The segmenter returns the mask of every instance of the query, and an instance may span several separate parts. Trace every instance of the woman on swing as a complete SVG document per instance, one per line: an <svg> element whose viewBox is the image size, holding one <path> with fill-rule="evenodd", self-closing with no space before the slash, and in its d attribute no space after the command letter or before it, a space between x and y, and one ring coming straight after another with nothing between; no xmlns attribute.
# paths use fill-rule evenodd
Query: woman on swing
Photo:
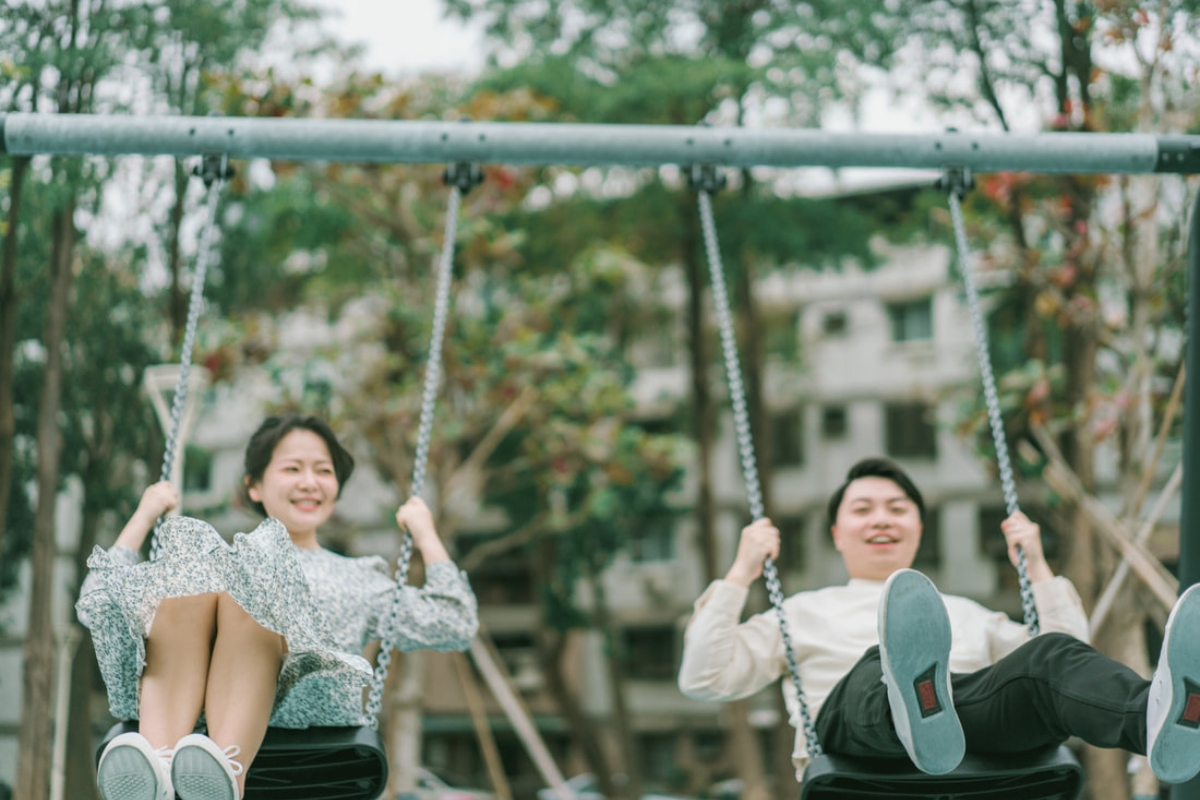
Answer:
<svg viewBox="0 0 1200 800"><path fill-rule="evenodd" d="M478 627L476 600L463 573L449 559L426 505L414 496L396 511L397 525L411 534L427 568L424 587L404 586L397 598L383 558L347 558L321 548L316 531L330 516L355 463L327 425L315 417L288 416L267 418L249 440L244 459L246 499L267 519L249 534L237 534L229 546L208 523L179 516L160 528L158 554L152 561L139 563L137 553L159 517L179 504L178 495L167 481L150 486L111 550L95 550L76 611L90 630L114 717L139 720L139 732L116 736L101 755L96 778L106 800L240 800L246 774L269 727L354 726L363 724L363 690L373 670L360 653L369 641L386 637L400 649L465 650ZM208 734L192 733L203 714Z"/></svg>

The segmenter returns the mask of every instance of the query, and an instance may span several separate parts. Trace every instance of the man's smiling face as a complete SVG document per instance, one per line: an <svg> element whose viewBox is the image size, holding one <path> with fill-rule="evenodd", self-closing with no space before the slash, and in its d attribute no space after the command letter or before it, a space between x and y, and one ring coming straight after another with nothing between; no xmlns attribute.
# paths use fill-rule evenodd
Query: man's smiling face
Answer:
<svg viewBox="0 0 1200 800"><path fill-rule="evenodd" d="M897 570L911 567L920 543L922 524L917 506L898 484L887 478L864 477L852 481L845 490L832 531L835 546L842 555L850 577L874 580L884 580Z"/></svg>

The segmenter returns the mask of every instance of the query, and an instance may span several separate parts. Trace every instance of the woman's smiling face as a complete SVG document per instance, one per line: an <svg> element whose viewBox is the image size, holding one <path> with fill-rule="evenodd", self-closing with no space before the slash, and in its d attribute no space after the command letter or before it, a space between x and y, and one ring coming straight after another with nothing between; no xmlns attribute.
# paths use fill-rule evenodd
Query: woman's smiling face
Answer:
<svg viewBox="0 0 1200 800"><path fill-rule="evenodd" d="M293 537L314 534L317 528L331 516L335 507L339 488L328 446L318 434L306 429L298 428L285 435L277 444L261 479L250 484L249 495L251 499L262 504L269 516L279 519Z"/></svg>
<svg viewBox="0 0 1200 800"><path fill-rule="evenodd" d="M845 490L832 531L835 545L842 555L850 577L885 581L895 570L911 567L920 543L922 524L917 506L897 483L887 478L877 477L864 477L852 481Z"/></svg>

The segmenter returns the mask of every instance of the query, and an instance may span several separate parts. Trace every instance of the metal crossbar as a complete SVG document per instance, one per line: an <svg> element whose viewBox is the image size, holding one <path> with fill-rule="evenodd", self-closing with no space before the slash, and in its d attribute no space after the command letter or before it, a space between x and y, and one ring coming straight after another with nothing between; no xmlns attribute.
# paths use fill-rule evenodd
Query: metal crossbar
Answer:
<svg viewBox="0 0 1200 800"><path fill-rule="evenodd" d="M0 116L0 155L193 155L206 152L225 152L232 158L366 162L426 163L467 162L522 165L639 166L706 164L721 167L862 167L942 169L953 164L979 172L1010 171L1085 174L1112 173L1200 173L1200 135L1049 133L1026 135L983 133L880 134L789 129L559 123L521 123L158 116L74 115L12 113Z"/></svg>

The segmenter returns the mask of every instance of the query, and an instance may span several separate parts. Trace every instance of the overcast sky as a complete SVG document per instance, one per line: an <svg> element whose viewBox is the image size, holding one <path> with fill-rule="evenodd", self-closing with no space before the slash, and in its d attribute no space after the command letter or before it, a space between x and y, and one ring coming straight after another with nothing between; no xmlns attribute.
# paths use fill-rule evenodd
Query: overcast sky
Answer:
<svg viewBox="0 0 1200 800"><path fill-rule="evenodd" d="M321 3L330 9L327 19L327 28L345 42L365 44L367 65L393 75L408 75L429 71L474 73L482 68L483 62L480 33L457 22L442 19L442 0L325 0Z"/></svg>
<svg viewBox="0 0 1200 800"><path fill-rule="evenodd" d="M411 75L430 71L476 74L484 67L482 34L478 26L468 27L457 21L444 19L442 0L320 0L329 10L325 27L343 41L364 45L366 66L393 76ZM868 96L857 121L835 111L826 114L824 124L826 128L890 132L938 132L943 128L927 107L910 97L899 101L879 89L877 98ZM805 170L797 173L811 192L821 193L839 185L926 179L932 174L926 171L849 169L841 171L840 178L825 170Z"/></svg>

